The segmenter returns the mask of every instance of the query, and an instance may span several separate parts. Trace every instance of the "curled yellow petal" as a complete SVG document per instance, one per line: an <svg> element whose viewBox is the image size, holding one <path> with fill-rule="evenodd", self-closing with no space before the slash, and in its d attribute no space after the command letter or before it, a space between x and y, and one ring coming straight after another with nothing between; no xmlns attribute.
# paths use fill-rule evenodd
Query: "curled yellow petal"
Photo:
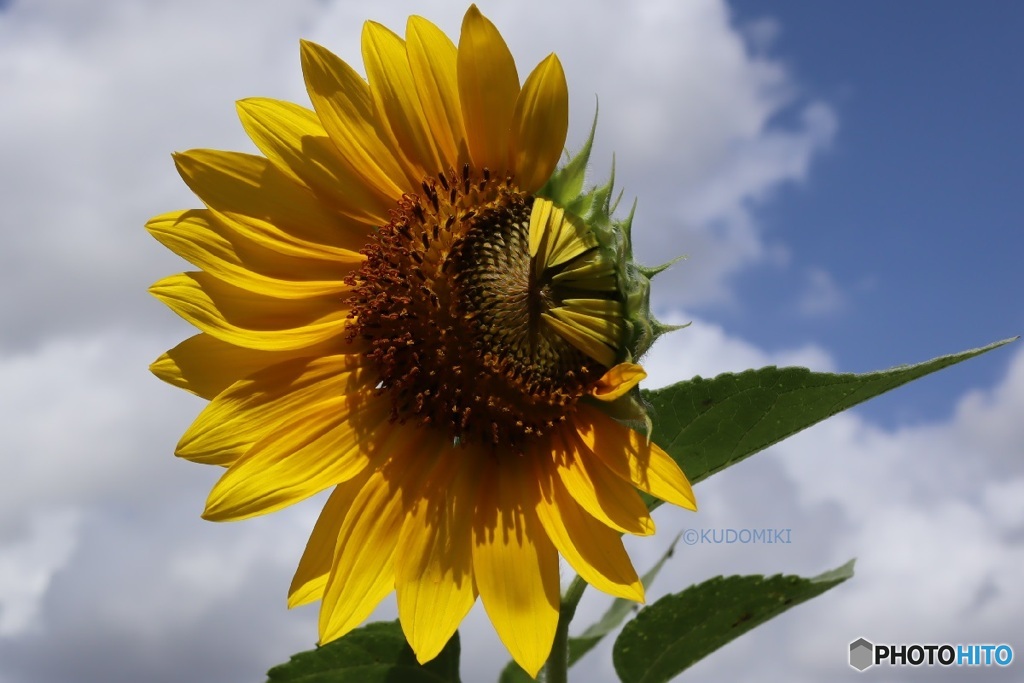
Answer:
<svg viewBox="0 0 1024 683"><path fill-rule="evenodd" d="M544 198L536 198L531 211L529 231L529 241L530 255L535 258L535 269L539 272L564 264L597 247L598 242L591 231L582 222L579 218L565 212L563 208Z"/></svg>
<svg viewBox="0 0 1024 683"><path fill-rule="evenodd" d="M616 351L607 344L601 337L594 335L591 330L574 320L561 317L545 312L542 317L560 336L581 351L605 366L610 366L615 363Z"/></svg>
<svg viewBox="0 0 1024 683"><path fill-rule="evenodd" d="M641 365L630 363L621 363L609 369L601 378L591 390L591 395L602 401L614 401L627 393L640 383L647 375Z"/></svg>

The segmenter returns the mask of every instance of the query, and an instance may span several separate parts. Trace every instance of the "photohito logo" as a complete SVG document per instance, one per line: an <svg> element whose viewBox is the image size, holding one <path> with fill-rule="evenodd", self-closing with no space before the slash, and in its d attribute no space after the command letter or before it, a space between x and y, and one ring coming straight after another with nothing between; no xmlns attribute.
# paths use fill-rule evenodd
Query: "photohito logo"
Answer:
<svg viewBox="0 0 1024 683"><path fill-rule="evenodd" d="M1013 661L1013 648L1006 644L923 644L876 645L862 637L850 643L849 650L849 665L859 671L863 671L874 665L886 663L891 666L994 666L1007 666Z"/></svg>

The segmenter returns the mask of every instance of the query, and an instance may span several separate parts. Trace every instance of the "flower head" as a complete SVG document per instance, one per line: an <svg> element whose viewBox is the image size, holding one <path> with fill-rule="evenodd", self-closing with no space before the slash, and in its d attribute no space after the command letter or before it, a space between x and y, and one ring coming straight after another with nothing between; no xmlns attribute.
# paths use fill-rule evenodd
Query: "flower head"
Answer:
<svg viewBox="0 0 1024 683"><path fill-rule="evenodd" d="M180 457L227 468L209 495L204 518L235 521L279 509L331 488L289 590L289 606L320 600L320 639L329 642L359 625L388 593L396 591L402 628L421 662L436 656L479 596L500 637L523 668L535 675L549 653L559 612L559 553L592 585L616 596L642 601L643 589L621 543L620 533L651 534L655 528L636 489L688 508L695 507L688 481L673 460L639 432L646 418L636 385L646 375L635 361L664 328L648 315L648 272L632 263L628 220L612 220L611 183L582 193L582 175L589 149L557 171L568 124L568 95L561 64L552 53L521 83L512 57L496 28L474 6L466 13L458 46L420 16L410 18L404 40L375 22L364 25L362 47L367 79L319 45L302 43L302 66L313 109L262 98L238 103L242 124L264 156L198 149L174 156L179 172L207 208L160 215L146 225L157 239L200 269L158 281L150 291L200 331L152 364L158 377L211 400L177 445Z"/></svg>

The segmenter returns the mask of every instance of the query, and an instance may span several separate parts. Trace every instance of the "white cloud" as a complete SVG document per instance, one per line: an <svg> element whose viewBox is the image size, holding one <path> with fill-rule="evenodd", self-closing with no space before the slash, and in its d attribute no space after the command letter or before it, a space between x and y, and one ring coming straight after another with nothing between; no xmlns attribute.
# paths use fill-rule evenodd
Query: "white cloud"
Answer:
<svg viewBox="0 0 1024 683"><path fill-rule="evenodd" d="M0 544L0 638L15 636L29 629L43 627L36 620L42 598L45 594L55 573L64 567L75 547L79 515L70 510L52 509L27 517L28 525L23 538Z"/></svg>
<svg viewBox="0 0 1024 683"><path fill-rule="evenodd" d="M0 158L0 198L5 208L4 248L0 256L5 281L18 284L0 290L0 312L6 322L0 348L19 348L37 344L45 335L69 331L94 331L123 320L166 321L144 290L158 275L181 267L141 227L151 215L195 203L174 172L169 153L187 147L251 148L235 118L233 100L256 94L281 95L280 84L298 78L297 36L319 5L311 0L294 3L263 2L240 4L186 1L139 3L115 2L92 5L54 0L47 2L15 2L0 13Z"/></svg>
<svg viewBox="0 0 1024 683"><path fill-rule="evenodd" d="M797 309L800 314L809 317L833 314L841 310L845 305L845 297L842 291L833 278L826 270L819 268L809 268L806 272L806 282L804 290L797 303Z"/></svg>
<svg viewBox="0 0 1024 683"><path fill-rule="evenodd" d="M165 320L142 292L152 279L179 266L140 229L152 214L195 203L173 172L168 152L189 147L252 148L237 123L232 101L257 94L304 100L296 47L299 37L319 39L359 66L358 28L367 15L403 32L407 8L359 3L295 3L113 2L91 7L53 0L46 2L14 2L0 14L0 131L0 191L8 226L0 266L19 287L0 290L0 312L12 329L0 342L5 347L27 346L58 330L95 331L131 312L141 321L162 325ZM602 113L595 162L595 180L603 178L617 148L620 186L641 197L637 235L639 255L652 262L667 254L689 253L692 261L664 277L680 285L675 306L728 299L728 277L745 264L772 257L750 213L750 205L783 183L803 178L812 159L834 135L835 117L827 105L798 98L796 85L781 64L748 49L719 0L684 3L646 3L639 8L607 2L581 10L573 4L536 3L547 19L538 23L528 6L483 3L516 50L522 75L554 48L563 59L571 86L572 142L578 146L590 124L595 93L601 97ZM434 2L419 9L456 35L463 6ZM786 129L770 121L787 107L798 110L798 123Z"/></svg>
<svg viewBox="0 0 1024 683"><path fill-rule="evenodd" d="M0 679L13 683L61 681L247 681L315 639L315 610L284 611L284 592L315 514L317 501L240 525L212 525L197 518L216 471L173 459L172 446L201 403L148 377L147 362L190 332L143 293L150 281L180 269L180 263L146 236L141 226L151 214L196 203L174 174L168 152L194 146L251 149L235 119L232 100L256 94L301 99L297 38L317 38L358 65L358 25L369 16L401 31L406 8L365 3L167 1L78 4L53 0L13 3L0 11L0 189L6 220L0 259L0 425L6 469L0 481ZM818 681L842 653L848 629L885 627L878 606L900 605L908 631L928 618L937 628L964 614L949 633L997 633L1020 624L1011 607L1022 604L1012 576L1020 563L1020 415L1024 409L1024 353L1018 352L1013 374L997 388L965 397L953 422L890 433L856 417L841 417L700 486L701 515L659 510L660 537L630 544L641 568L651 563L677 528L699 524L773 524L793 526L801 542L759 554L716 547L681 551L659 582L659 591L674 590L718 572L794 570L812 574L858 553L862 572L848 587L735 644L693 672L719 681L749 678L752 662L774 647L782 667ZM752 210L783 183L800 181L837 130L829 106L802 95L788 70L768 55L772 26L750 27L756 45L746 45L721 1L662 2L629 7L620 3L481 3L509 39L523 72L554 48L563 59L572 90L572 141L577 145L589 125L594 92L602 100L595 180L617 148L619 184L642 198L636 227L641 257L688 252L692 260L660 277L673 309L729 299L729 275L785 250L764 241ZM767 351L700 320L656 345L646 363L658 384L770 363L832 369L829 352L814 346ZM464 629L464 678L487 680L506 658L479 607ZM925 568L935 572L924 587L945 590L966 584L979 595L1003 596L980 607L963 597L958 614L905 589ZM455 34L464 7L434 1L420 10ZM582 665L598 681L611 680L606 647ZM592 594L581 608L581 620L604 609ZM911 551L895 531L897 523L920 539ZM966 540L959 553L944 546L947 530ZM773 123L782 112L794 114L791 127ZM815 641L820 656L800 648Z"/></svg>
<svg viewBox="0 0 1024 683"><path fill-rule="evenodd" d="M1024 527L1024 481L1018 479L1010 481L996 481L986 488L983 501L988 517L992 519L998 529L1005 532L1010 532L1018 528Z"/></svg>
<svg viewBox="0 0 1024 683"><path fill-rule="evenodd" d="M838 126L835 114L826 103L802 97L789 72L777 61L765 55L763 42L751 48L730 22L729 8L717 1L683 2L662 1L633 5L605 3L581 12L574 4L545 5L546 21L538 25L528 13L504 4L493 9L500 26L513 29L510 41L535 62L555 46L564 62L571 89L572 125L577 140L581 140L592 117L594 93L600 97L601 109L592 175L595 181L604 179L612 152L617 152L617 182L628 198L639 196L635 235L638 257L650 263L661 263L676 255L689 254L690 260L662 276L665 282L655 296L671 290L672 300L658 301L658 305L690 307L731 301L730 275L753 263L778 261L780 248L766 242L751 210L785 183L803 181L813 159L830 144ZM782 112L793 113L797 123L787 128L773 122ZM563 24L576 27L567 36Z"/></svg>
<svg viewBox="0 0 1024 683"><path fill-rule="evenodd" d="M12 443L41 443L24 474L3 480L4 519L33 519L17 510L65 510L90 522L65 525L60 533L27 535L9 530L0 546L0 567L15 566L21 573L0 571L0 603L19 616L0 641L0 657L13 681L63 681L97 646L114 664L94 664L97 678L172 680L183 673L206 680L246 680L312 642L316 610L284 611L284 593L319 501L237 525L212 525L197 518L215 471L175 460L169 453L176 436L200 403L151 379L141 370L158 340L111 335L77 344L53 343L34 359L8 359L0 377L23 401L3 406ZM1024 401L1024 351L1018 351L1006 380L993 389L965 395L951 421L887 431L855 415L841 415L698 486L700 514L663 507L657 514L659 536L629 542L637 567L648 567L680 528L792 527L793 544L771 547L681 547L651 594L651 599L720 573L817 573L858 555L858 575L847 585L735 643L692 670L694 680L744 679L750 663L770 651L791 679L813 681L842 669L842 647L856 636L953 640L1004 639L1019 627L1017 573L1022 557L1022 511L1016 500L1024 486L1019 464L997 480L990 476L1024 435L1016 418ZM691 327L662 339L646 364L657 383L772 363L831 368L830 356L815 347L767 352L698 319ZM463 671L467 680L490 680L506 657L483 612L477 608L465 625ZM586 680L610 681L608 642L579 666ZM58 637L68 647L66 669L43 663L48 641ZM593 591L580 609L579 628L602 612L608 600ZM49 406L42 388L59 384L60 377L68 391ZM981 440L977 434L978 414L997 439ZM209 651L201 643L217 632L218 651ZM386 603L376 617L394 618L393 602ZM59 424L65 428L46 435L39 424ZM136 653L126 662L112 655L125 649Z"/></svg>
<svg viewBox="0 0 1024 683"><path fill-rule="evenodd" d="M657 582L652 599L718 574L783 572L811 576L857 557L854 579L752 632L689 670L685 680L757 680L767 660L790 681L857 680L845 661L848 642L863 636L875 642L1011 642L1024 626L1019 569L1024 563L1024 467L1019 458L1024 429L1019 419L1024 407L1024 349L1013 349L1009 373L995 388L965 394L950 420L886 430L853 412L838 415L700 484L696 489L700 511L695 515L664 506L657 512L658 537L633 541L631 553L640 569L650 566L672 537L683 528L791 528L792 544L769 546L682 546ZM608 667L611 645L607 642L580 664L582 679L606 683L617 680ZM665 339L679 357L701 356L702 338L719 336L695 323L693 340L686 341L687 330ZM720 336L722 356L745 362L759 359L742 341ZM584 611L579 627L598 617L608 602L595 599ZM887 680L920 680L938 672L886 672ZM1013 671L986 671L986 679L1017 680Z"/></svg>
<svg viewBox="0 0 1024 683"><path fill-rule="evenodd" d="M808 367L817 371L834 371L834 362L826 351L816 345L806 345L796 349L784 349L772 352L766 352L745 341L728 335L724 328L719 325L695 319L679 311L667 314L658 320L669 325L691 324L683 329L668 333L659 339L642 361L649 376L650 387L663 386L697 376L712 377L722 373L769 365Z"/></svg>
<svg viewBox="0 0 1024 683"><path fill-rule="evenodd" d="M19 466L0 482L0 520L16 519L19 511L47 505L89 506L116 495L138 503L159 499L162 492L135 487L151 476L171 485L182 482L182 470L157 453L166 453L188 422L183 413L196 410L201 403L193 397L160 385L147 373L147 364L164 350L165 341L152 337L138 337L119 330L93 336L50 340L36 351L0 357L0 412L3 416L4 454Z"/></svg>

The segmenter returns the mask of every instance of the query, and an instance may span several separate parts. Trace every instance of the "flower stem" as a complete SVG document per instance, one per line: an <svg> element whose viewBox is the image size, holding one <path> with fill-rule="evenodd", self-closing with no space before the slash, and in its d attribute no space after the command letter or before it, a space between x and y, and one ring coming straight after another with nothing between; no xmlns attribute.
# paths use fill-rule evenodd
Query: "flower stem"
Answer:
<svg viewBox="0 0 1024 683"><path fill-rule="evenodd" d="M570 585L562 599L559 616L551 653L545 666L543 679L544 683L568 683L568 664L569 648L568 627L575 614L577 606L587 585L584 580L577 576Z"/></svg>

